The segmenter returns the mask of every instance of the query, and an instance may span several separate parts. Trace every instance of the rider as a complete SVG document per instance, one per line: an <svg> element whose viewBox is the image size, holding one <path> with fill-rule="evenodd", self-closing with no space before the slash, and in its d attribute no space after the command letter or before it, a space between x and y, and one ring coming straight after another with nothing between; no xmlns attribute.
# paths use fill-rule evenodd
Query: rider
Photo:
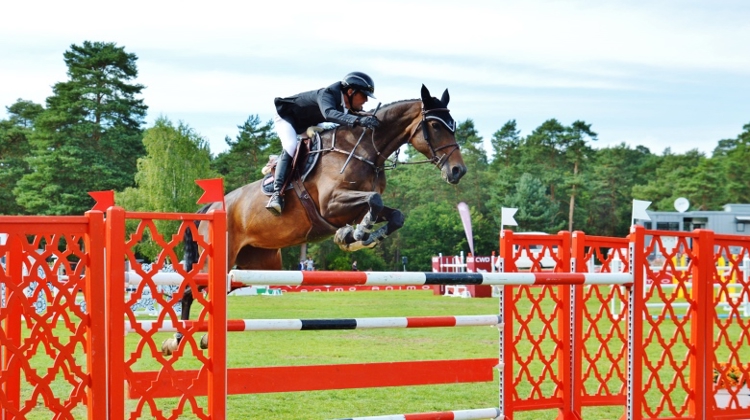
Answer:
<svg viewBox="0 0 750 420"><path fill-rule="evenodd" d="M362 107L369 97L374 98L374 84L372 79L363 72L353 72L346 75L342 80L322 89L300 93L296 95L284 98L274 98L277 114L274 119L275 130L281 141L283 149L276 166L274 185L274 191L266 207L272 213L277 216L281 215L284 205L284 201L281 190L288 175L297 144L297 134L305 132L308 127L317 125L324 122L330 122L350 126L360 126L373 129L379 126L379 122L376 117L365 115L352 115L362 111Z"/></svg>

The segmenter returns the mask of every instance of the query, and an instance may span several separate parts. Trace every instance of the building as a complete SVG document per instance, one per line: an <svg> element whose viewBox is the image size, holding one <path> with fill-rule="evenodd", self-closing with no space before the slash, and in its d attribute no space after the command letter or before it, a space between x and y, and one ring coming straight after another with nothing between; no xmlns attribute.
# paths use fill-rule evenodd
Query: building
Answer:
<svg viewBox="0 0 750 420"><path fill-rule="evenodd" d="M691 231L695 229L707 229L719 234L750 235L750 204L725 204L722 211L687 211L683 212L647 211L651 221L638 220L638 223L648 229L676 231Z"/></svg>

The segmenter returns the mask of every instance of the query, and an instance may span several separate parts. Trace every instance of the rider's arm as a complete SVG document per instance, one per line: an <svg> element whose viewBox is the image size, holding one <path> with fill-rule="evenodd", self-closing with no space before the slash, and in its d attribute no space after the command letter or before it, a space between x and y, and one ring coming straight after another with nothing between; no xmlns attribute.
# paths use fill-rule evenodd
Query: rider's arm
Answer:
<svg viewBox="0 0 750 420"><path fill-rule="evenodd" d="M341 101L341 94L339 90L329 87L321 91L318 97L318 103L322 114L327 121L350 126L354 126L358 118L356 115L348 114L339 111L338 107Z"/></svg>

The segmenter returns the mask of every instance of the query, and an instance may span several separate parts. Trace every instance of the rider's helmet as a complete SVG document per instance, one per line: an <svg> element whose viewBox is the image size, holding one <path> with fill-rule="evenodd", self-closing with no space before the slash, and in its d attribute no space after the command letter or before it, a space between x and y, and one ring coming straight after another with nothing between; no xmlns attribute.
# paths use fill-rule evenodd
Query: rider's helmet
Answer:
<svg viewBox="0 0 750 420"><path fill-rule="evenodd" d="M369 97L375 99L374 94L374 83L370 76L364 73L360 72L351 72L344 77L342 81L342 87L346 89L347 88L352 88L365 94Z"/></svg>

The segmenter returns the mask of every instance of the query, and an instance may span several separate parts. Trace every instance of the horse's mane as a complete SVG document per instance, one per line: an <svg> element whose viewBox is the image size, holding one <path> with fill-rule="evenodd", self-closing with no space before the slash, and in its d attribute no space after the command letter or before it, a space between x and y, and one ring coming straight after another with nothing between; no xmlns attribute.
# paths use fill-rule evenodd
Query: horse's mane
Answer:
<svg viewBox="0 0 750 420"><path fill-rule="evenodd" d="M404 99L402 100L398 100L381 106L381 109L386 109L392 106L407 102L421 101L421 99ZM370 113L374 113L375 109L373 108L366 112Z"/></svg>

